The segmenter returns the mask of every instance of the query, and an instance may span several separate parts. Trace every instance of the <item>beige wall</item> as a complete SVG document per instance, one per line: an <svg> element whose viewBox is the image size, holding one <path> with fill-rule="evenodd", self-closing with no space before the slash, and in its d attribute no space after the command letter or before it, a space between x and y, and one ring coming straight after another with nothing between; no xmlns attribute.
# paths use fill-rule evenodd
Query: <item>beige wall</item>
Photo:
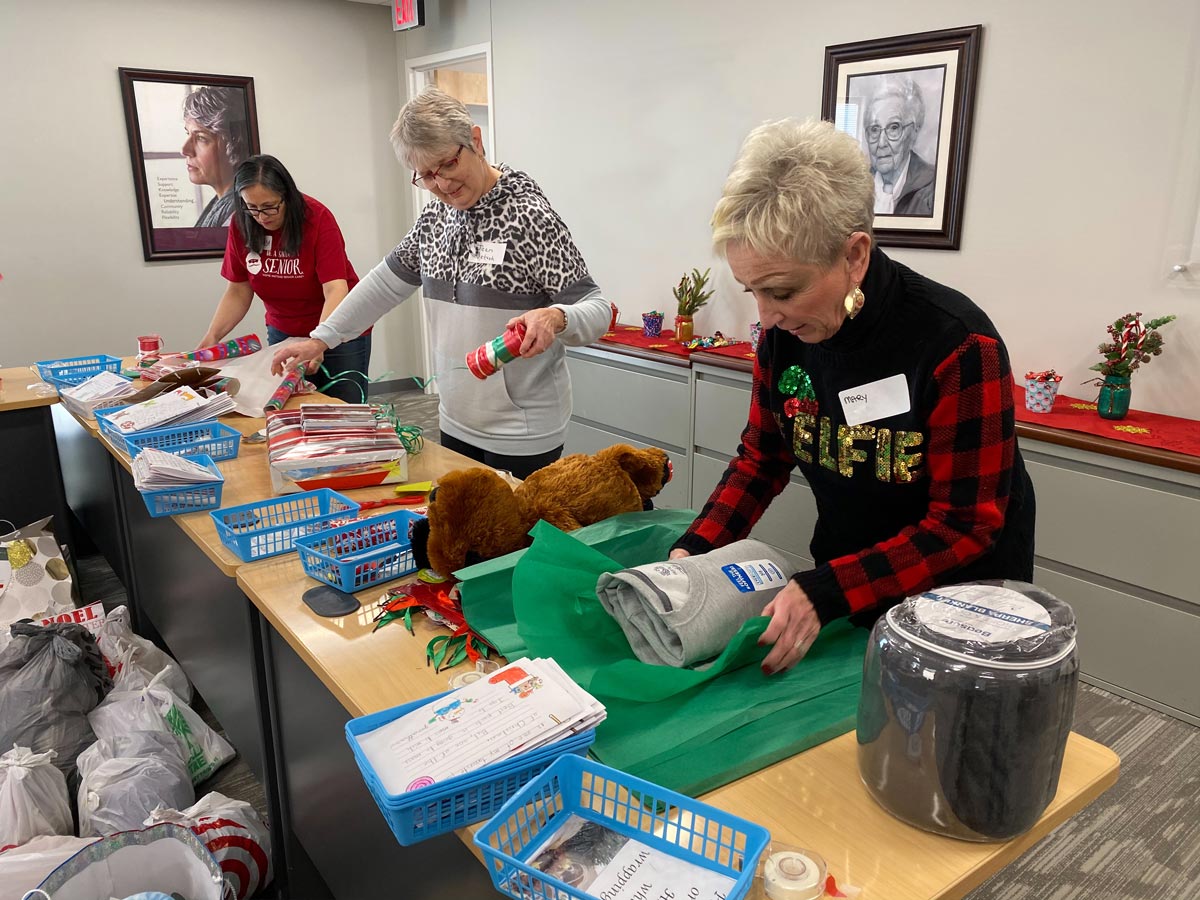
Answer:
<svg viewBox="0 0 1200 900"><path fill-rule="evenodd" d="M630 322L650 307L667 308L679 272L712 263L705 224L742 135L764 119L818 114L825 45L982 22L985 27L961 252L892 250L894 257L967 293L989 313L1007 339L1016 371L1053 367L1065 374L1064 389L1080 395L1105 324L1128 310L1180 314L1167 333L1167 352L1135 379L1134 407L1200 418L1200 277L1168 279L1169 265L1185 256L1200 200L1200 8L1193 0L1107 5L1102 17L1091 2L933 0L910 7L870 0L853 6L748 0L741 4L623 0L594 4L533 0L429 0L426 28L393 36L386 7L332 0L209 0L203 20L181 0L60 0L52 5L0 0L0 80L4 101L0 149L0 366L96 350L132 350L133 335L155 329L179 346L202 332L221 288L219 262L143 263L116 72L118 65L255 75L263 148L285 159L303 189L334 208L360 271L376 263L412 221L411 200L385 137L405 92L403 60L491 40L493 55L497 157L534 175L566 218L599 282ZM411 308L389 315L378 333L373 373L417 371ZM700 329L744 335L755 314L721 265L715 265L719 297L699 318Z"/></svg>
<svg viewBox="0 0 1200 900"><path fill-rule="evenodd" d="M939 0L905 5L870 0L852 5L746 1L562 3L555 0L508 0L490 5L497 156L539 180L570 226L601 286L631 323L647 308L667 309L680 272L710 264L706 222L742 136L763 119L819 114L825 45L979 23L985 24L961 252L893 250L894 257L968 294L989 313L1007 340L1016 372L1052 367L1065 374L1063 391L1086 397L1092 389L1082 385L1107 323L1129 310L1180 315L1166 333L1167 351L1135 379L1134 407L1200 418L1200 279L1168 281L1166 272L1190 240L1200 198L1200 6L1193 0L1156 0L1148 4L1105 4L1103 16L1089 0L986 2L982 0ZM714 264L720 294L698 318L698 327L746 336L755 312L721 265ZM472 21L481 21L484 2L453 3ZM441 50L448 45L433 23L420 40ZM472 31L461 43L486 39Z"/></svg>
<svg viewBox="0 0 1200 900"><path fill-rule="evenodd" d="M254 76L262 149L285 162L301 189L333 209L346 238L349 256L362 275L403 235L404 174L392 155L386 136L399 105L396 46L387 8L326 0L209 0L199 5L173 0L56 0L52 3L0 0L0 275L0 367L93 352L133 353L136 334L159 331L171 347L189 347L203 334L223 287L219 260L144 263L117 71L119 66ZM412 371L402 313L397 313L377 333L372 371ZM246 318L247 330L264 328L260 304Z"/></svg>

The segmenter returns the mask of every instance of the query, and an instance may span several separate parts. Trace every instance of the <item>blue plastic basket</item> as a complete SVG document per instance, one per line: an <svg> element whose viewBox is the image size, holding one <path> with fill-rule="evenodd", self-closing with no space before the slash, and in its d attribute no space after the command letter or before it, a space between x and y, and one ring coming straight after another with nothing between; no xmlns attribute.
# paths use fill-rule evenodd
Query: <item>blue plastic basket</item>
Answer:
<svg viewBox="0 0 1200 900"><path fill-rule="evenodd" d="M150 447L181 456L207 455L215 461L222 461L236 458L240 449L241 433L230 426L214 421L199 423L141 432L125 436L124 441L131 459L136 457L141 450Z"/></svg>
<svg viewBox="0 0 1200 900"><path fill-rule="evenodd" d="M363 717L350 720L345 727L347 739L370 792L398 842L406 846L488 818L527 782L565 754L584 754L595 739L593 728L517 756L438 783L401 794L388 794L359 745L358 737L452 692L446 692Z"/></svg>
<svg viewBox="0 0 1200 900"><path fill-rule="evenodd" d="M142 491L141 494L152 517L160 517L195 512L220 506L224 479L216 465L210 457L203 455L196 455L191 461L201 464L222 479L218 482L190 485L179 485L168 489L152 491Z"/></svg>
<svg viewBox="0 0 1200 900"><path fill-rule="evenodd" d="M60 386L73 386L103 371L119 373L121 369L121 358L102 354L100 355L42 361L35 363L40 379Z"/></svg>
<svg viewBox="0 0 1200 900"><path fill-rule="evenodd" d="M295 539L330 527L334 519L357 518L359 506L356 502L327 488L216 510L211 514L222 542L245 563L291 551Z"/></svg>
<svg viewBox="0 0 1200 900"><path fill-rule="evenodd" d="M745 897L753 879L759 857L771 840L767 829L704 803L588 759L564 755L527 784L474 836L498 892L519 900L597 900L594 896L555 878L528 864L572 813L630 837L665 854L735 879L727 900Z"/></svg>
<svg viewBox="0 0 1200 900"><path fill-rule="evenodd" d="M399 511L360 520L350 525L296 539L296 548L305 572L310 577L352 593L371 585L389 581L417 570L411 546L411 530L414 523L423 517L408 511Z"/></svg>
<svg viewBox="0 0 1200 900"><path fill-rule="evenodd" d="M95 420L101 434L108 438L111 443L120 448L125 446L125 437L113 423L111 416L133 404L122 403L118 405L101 410L95 411Z"/></svg>

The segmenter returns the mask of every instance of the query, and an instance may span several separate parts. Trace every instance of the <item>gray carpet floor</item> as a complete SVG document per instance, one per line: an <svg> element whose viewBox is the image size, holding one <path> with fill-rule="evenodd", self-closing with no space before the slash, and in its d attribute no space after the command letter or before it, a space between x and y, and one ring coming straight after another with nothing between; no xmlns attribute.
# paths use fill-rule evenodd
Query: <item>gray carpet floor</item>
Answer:
<svg viewBox="0 0 1200 900"><path fill-rule="evenodd" d="M1074 730L1113 749L1122 758L1119 783L968 896L972 900L1200 900L1200 729L1095 687L1081 683L1075 715ZM371 396L373 402L393 402L401 423L419 425L429 439L438 440L437 399L412 390ZM103 600L107 609L124 601L124 589L104 560L97 556L78 560L81 593L88 601ZM265 815L265 801L261 787L242 760L236 759L198 789L198 793L213 790L251 802ZM195 708L219 728L199 697Z"/></svg>

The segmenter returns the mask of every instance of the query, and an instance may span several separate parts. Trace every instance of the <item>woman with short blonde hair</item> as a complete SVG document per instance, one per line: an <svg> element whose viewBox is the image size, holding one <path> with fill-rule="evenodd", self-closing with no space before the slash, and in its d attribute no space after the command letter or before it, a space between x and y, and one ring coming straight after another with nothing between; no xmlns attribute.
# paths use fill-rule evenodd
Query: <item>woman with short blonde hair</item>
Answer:
<svg viewBox="0 0 1200 900"><path fill-rule="evenodd" d="M848 615L864 625L905 597L941 585L993 578L1033 580L1034 492L1017 446L1013 408L1013 380L1006 348L987 315L966 297L893 261L875 246L871 228L874 181L857 142L825 122L782 121L764 125L749 134L728 178L712 219L714 248L727 260L734 278L754 296L763 330L756 355L750 413L739 450L694 523L673 547L671 558L707 552L746 537L797 466L812 490L818 515L810 545L814 567L797 573L762 611L772 618L760 641L774 645L761 664L768 674L792 667L810 650L824 624Z"/></svg>

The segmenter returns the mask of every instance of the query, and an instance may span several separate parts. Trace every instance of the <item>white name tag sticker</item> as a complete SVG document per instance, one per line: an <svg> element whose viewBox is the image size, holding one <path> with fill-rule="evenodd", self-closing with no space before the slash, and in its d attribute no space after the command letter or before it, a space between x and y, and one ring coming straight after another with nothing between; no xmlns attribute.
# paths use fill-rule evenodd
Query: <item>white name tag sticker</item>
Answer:
<svg viewBox="0 0 1200 900"><path fill-rule="evenodd" d="M853 426L890 417L907 412L911 409L911 404L906 376L902 373L843 391L838 394L847 424Z"/></svg>
<svg viewBox="0 0 1200 900"><path fill-rule="evenodd" d="M507 241L485 241L474 244L471 248L468 257L468 262L483 264L501 264L504 260L507 245Z"/></svg>

